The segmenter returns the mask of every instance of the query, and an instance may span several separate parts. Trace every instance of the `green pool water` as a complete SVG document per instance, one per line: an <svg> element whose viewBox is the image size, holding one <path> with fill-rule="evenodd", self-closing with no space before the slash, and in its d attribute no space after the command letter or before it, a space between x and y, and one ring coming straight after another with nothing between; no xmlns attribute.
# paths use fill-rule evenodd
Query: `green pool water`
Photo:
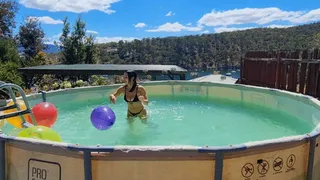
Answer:
<svg viewBox="0 0 320 180"><path fill-rule="evenodd" d="M127 106L122 96L118 98L117 104L111 104L105 99L101 99L89 100L85 102L63 102L55 104L58 109L58 119L56 123L52 128L60 134L64 142L75 143L83 145L153 145L174 145L219 146L244 143L250 141L263 140L307 133L311 131L315 127L307 122L280 111L272 110L238 102L233 102L195 97L178 96L174 97L170 96L150 96L150 102L147 108L149 114L149 118L146 124L137 119L132 123L128 123L126 119ZM94 128L90 121L90 115L93 109L100 105L107 105L113 109L117 117L116 122L112 128L104 131L100 131Z"/></svg>

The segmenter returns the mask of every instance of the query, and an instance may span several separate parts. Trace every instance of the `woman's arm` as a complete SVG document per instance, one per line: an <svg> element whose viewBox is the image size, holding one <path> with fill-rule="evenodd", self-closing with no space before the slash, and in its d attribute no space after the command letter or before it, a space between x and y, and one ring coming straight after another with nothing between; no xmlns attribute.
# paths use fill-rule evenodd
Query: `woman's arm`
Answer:
<svg viewBox="0 0 320 180"><path fill-rule="evenodd" d="M139 86L139 95L140 93L139 99L143 104L148 105L148 98L145 88L141 86Z"/></svg>
<svg viewBox="0 0 320 180"><path fill-rule="evenodd" d="M122 94L124 90L124 86L122 86L118 88L115 92L110 95L112 95L116 97L117 97Z"/></svg>
<svg viewBox="0 0 320 180"><path fill-rule="evenodd" d="M116 103L116 99L120 94L124 92L124 86L120 87L116 90L116 92L110 94L109 99L111 102L115 104Z"/></svg>

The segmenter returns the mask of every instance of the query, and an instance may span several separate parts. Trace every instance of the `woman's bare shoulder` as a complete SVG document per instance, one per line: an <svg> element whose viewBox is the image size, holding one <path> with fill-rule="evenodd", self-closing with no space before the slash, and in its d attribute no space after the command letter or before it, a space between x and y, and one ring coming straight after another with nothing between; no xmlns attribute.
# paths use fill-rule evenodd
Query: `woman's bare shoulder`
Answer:
<svg viewBox="0 0 320 180"><path fill-rule="evenodd" d="M123 86L118 87L117 91L120 92L124 92L125 88L126 85L121 85Z"/></svg>
<svg viewBox="0 0 320 180"><path fill-rule="evenodd" d="M138 91L145 91L145 90L144 86L140 85L138 85Z"/></svg>

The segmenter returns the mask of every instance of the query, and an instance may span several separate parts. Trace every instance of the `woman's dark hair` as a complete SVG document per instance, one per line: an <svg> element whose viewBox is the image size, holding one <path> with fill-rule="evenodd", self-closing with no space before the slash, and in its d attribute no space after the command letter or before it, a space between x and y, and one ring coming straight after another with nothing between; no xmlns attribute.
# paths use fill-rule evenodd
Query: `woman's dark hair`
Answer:
<svg viewBox="0 0 320 180"><path fill-rule="evenodd" d="M132 71L134 70L129 70L126 72L128 75L128 80L131 81L131 78L135 78L133 80L133 84L130 90L129 91L129 92L133 92L137 85L137 76L136 72Z"/></svg>

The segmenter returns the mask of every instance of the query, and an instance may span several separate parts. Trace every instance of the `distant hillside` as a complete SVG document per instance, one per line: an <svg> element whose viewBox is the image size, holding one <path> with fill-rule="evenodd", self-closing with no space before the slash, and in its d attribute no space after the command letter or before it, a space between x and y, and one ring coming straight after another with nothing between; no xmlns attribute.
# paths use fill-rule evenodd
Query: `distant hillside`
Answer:
<svg viewBox="0 0 320 180"><path fill-rule="evenodd" d="M122 64L126 63L139 64L175 64L188 69L204 69L217 67L218 68L230 66L238 66L240 58L245 52L252 50L292 50L310 48L315 46L314 35L320 32L320 23L309 24L287 28L259 28L240 31L219 33L215 34L207 34L190 36L159 38L148 38L141 40L136 40L132 42L126 42L99 44L100 56L100 63L111 63Z"/></svg>
<svg viewBox="0 0 320 180"><path fill-rule="evenodd" d="M60 51L58 46L57 46L50 44L45 44L47 45L47 49L43 51L48 54L51 53L56 53ZM18 47L19 54L20 53L24 52L23 51L23 47Z"/></svg>
<svg viewBox="0 0 320 180"><path fill-rule="evenodd" d="M47 50L44 51L47 53L56 53L60 51L58 46L53 45L51 44L47 44L47 48L48 46Z"/></svg>

